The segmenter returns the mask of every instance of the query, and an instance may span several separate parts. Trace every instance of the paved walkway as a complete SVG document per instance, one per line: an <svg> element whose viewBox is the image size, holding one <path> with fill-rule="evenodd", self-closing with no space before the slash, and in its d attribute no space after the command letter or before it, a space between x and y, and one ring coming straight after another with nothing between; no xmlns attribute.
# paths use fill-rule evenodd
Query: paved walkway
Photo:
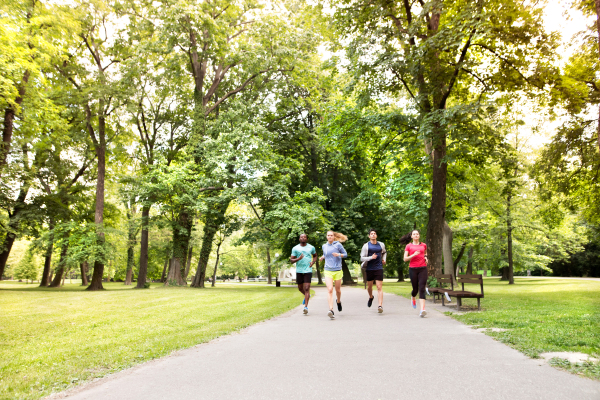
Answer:
<svg viewBox="0 0 600 400"><path fill-rule="evenodd" d="M60 396L76 399L305 399L407 399L440 398L444 400L495 399L579 399L600 399L600 383L563 372L532 359L434 310L422 320L406 299L390 294L384 296L384 314L377 314L376 304L370 309L366 307L367 296L363 289L343 287L342 293L343 310L334 321L327 318L326 291L319 287L310 303L310 314L305 317L299 307L279 317L251 327L238 334L230 335L114 375Z"/></svg>

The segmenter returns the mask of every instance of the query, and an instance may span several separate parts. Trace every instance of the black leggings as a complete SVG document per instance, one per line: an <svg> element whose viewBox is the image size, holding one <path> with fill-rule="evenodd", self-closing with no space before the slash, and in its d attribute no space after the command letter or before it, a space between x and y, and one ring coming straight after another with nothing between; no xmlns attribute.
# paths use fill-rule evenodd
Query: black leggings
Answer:
<svg viewBox="0 0 600 400"><path fill-rule="evenodd" d="M414 268L409 268L409 275L413 289L410 296L415 297L417 293L419 293L419 299L426 299L425 293L425 289L427 281L428 276L427 271L427 267L418 267Z"/></svg>

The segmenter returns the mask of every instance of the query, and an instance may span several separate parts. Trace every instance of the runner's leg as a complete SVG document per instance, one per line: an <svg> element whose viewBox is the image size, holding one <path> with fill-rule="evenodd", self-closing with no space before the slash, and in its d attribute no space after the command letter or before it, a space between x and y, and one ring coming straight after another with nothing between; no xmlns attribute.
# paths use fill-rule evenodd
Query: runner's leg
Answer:
<svg viewBox="0 0 600 400"><path fill-rule="evenodd" d="M333 308L333 279L330 277L326 277L325 279L328 295L328 299L329 309L332 310Z"/></svg>
<svg viewBox="0 0 600 400"><path fill-rule="evenodd" d="M367 289L369 297L370 298L374 297L373 296L372 290L373 286L373 281L368 281L367 284Z"/></svg>
<svg viewBox="0 0 600 400"><path fill-rule="evenodd" d="M335 282L335 286L337 301L339 303L341 303L341 288L342 280L336 280Z"/></svg>
<svg viewBox="0 0 600 400"><path fill-rule="evenodd" d="M298 289L303 295L305 294L304 289L303 283L298 283Z"/></svg>
<svg viewBox="0 0 600 400"><path fill-rule="evenodd" d="M409 268L409 277L411 282L412 288L411 296L411 300L415 300L415 298L418 292L418 278L417 274L414 270L414 268Z"/></svg>
<svg viewBox="0 0 600 400"><path fill-rule="evenodd" d="M305 307L309 307L308 306L310 295L310 287L311 283L310 282L306 282L302 285L304 286L305 300Z"/></svg>
<svg viewBox="0 0 600 400"><path fill-rule="evenodd" d="M419 294L421 310L425 310L425 298L426 300L425 290L427 279L427 268L420 268L420 270L418 274L418 282Z"/></svg>
<svg viewBox="0 0 600 400"><path fill-rule="evenodd" d="M378 294L378 299L379 305L381 308L383 301L383 296L382 281L377 280L376 283L377 290Z"/></svg>

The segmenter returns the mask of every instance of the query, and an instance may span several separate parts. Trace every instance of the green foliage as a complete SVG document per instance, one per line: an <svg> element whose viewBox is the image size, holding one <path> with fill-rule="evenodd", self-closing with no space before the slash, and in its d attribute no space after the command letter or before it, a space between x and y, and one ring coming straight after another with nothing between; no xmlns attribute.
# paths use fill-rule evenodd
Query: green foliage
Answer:
<svg viewBox="0 0 600 400"><path fill-rule="evenodd" d="M427 286L430 287L436 287L434 288L440 287L439 283L435 277L431 276L429 276L427 280Z"/></svg>
<svg viewBox="0 0 600 400"><path fill-rule="evenodd" d="M29 246L25 254L21 259L17 266L13 270L14 278L21 280L31 280L32 282L38 278L40 271L35 259L34 258L33 247Z"/></svg>

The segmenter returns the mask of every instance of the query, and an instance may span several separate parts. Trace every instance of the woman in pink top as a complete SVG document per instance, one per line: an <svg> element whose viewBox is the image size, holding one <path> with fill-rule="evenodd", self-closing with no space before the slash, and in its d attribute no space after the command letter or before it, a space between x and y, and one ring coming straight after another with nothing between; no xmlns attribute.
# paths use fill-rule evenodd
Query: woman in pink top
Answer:
<svg viewBox="0 0 600 400"><path fill-rule="evenodd" d="M420 232L417 230L413 230L410 235L405 235L400 239L401 243L407 243L404 254L404 261L410 261L409 266L409 275L413 289L411 295L411 303L414 309L416 307L416 294L419 293L420 305L420 317L424 317L427 313L425 309L425 291L428 274L427 273L427 245L420 242Z"/></svg>

